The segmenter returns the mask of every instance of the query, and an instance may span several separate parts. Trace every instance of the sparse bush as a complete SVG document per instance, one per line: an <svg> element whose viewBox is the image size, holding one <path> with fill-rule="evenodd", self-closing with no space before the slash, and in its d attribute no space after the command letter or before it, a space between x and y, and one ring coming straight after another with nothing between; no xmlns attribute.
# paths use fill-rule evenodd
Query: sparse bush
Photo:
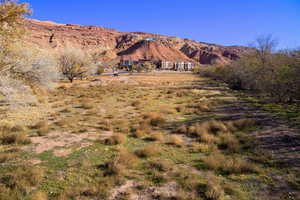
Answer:
<svg viewBox="0 0 300 200"><path fill-rule="evenodd" d="M179 146L183 146L184 144L184 140L182 139L183 138L177 135L172 135L167 138L167 143L173 145Z"/></svg>
<svg viewBox="0 0 300 200"><path fill-rule="evenodd" d="M9 124L3 125L1 125L0 130L0 143L3 144L26 144L30 143L30 139L27 135L23 128L17 127Z"/></svg>
<svg viewBox="0 0 300 200"><path fill-rule="evenodd" d="M216 170L222 167L222 165L225 161L226 159L224 155L220 153L213 153L207 156L208 157L203 158L203 161L206 167L210 168L208 169Z"/></svg>
<svg viewBox="0 0 300 200"><path fill-rule="evenodd" d="M118 162L118 158L114 158L116 159L113 159L109 161L105 164L106 174L107 175L111 175L120 176L125 175L127 171L125 167L126 166L124 166Z"/></svg>
<svg viewBox="0 0 300 200"><path fill-rule="evenodd" d="M230 174L235 173L239 174L240 173L246 173L259 172L259 170L257 166L241 158L233 156L224 156L223 154L219 153L213 153L208 156L202 159L206 167L213 170L220 170L226 173Z"/></svg>
<svg viewBox="0 0 300 200"><path fill-rule="evenodd" d="M131 105L135 107L139 106L140 104L141 106L141 101L137 100L136 100L134 101L133 101Z"/></svg>
<svg viewBox="0 0 300 200"><path fill-rule="evenodd" d="M122 134L114 134L114 135L110 137L105 140L105 143L109 145L116 145L125 143L127 138L126 135Z"/></svg>
<svg viewBox="0 0 300 200"><path fill-rule="evenodd" d="M232 134L226 133L221 135L220 134L220 138L221 140L219 146L219 147L223 149L227 149L231 152L238 152L240 150L240 146L239 142Z"/></svg>
<svg viewBox="0 0 300 200"><path fill-rule="evenodd" d="M59 59L59 67L62 74L63 75L71 82L76 78L82 78L86 75L87 75L89 71L89 67L91 66L91 61L88 55L87 56L84 52L77 48L73 47L66 47L63 52L61 52L58 61Z"/></svg>
<svg viewBox="0 0 300 200"><path fill-rule="evenodd" d="M210 145L203 143L197 143L195 142L191 144L192 151L195 152L204 152L202 153L209 152L211 148L211 147Z"/></svg>
<svg viewBox="0 0 300 200"><path fill-rule="evenodd" d="M41 191L36 191L38 192L34 192L34 193L30 195L29 199L32 200L48 200L48 197L46 193Z"/></svg>
<svg viewBox="0 0 300 200"><path fill-rule="evenodd" d="M135 152L137 156L138 155L140 157L151 157L157 155L159 152L157 148L159 148L155 145L148 145L144 147L136 150Z"/></svg>
<svg viewBox="0 0 300 200"><path fill-rule="evenodd" d="M133 134L134 137L138 138L142 138L146 136L148 134L144 133L146 132L140 129L137 129Z"/></svg>
<svg viewBox="0 0 300 200"><path fill-rule="evenodd" d="M2 184L6 185L9 188L13 189L22 193L25 194L31 191L33 187L35 187L39 185L43 180L44 176L44 171L40 168L30 166L19 166L12 171L8 172L3 176L6 178L2 179Z"/></svg>
<svg viewBox="0 0 300 200"><path fill-rule="evenodd" d="M149 113L144 114L144 119L149 121L149 123L153 126L159 126L164 125L166 121L164 116L160 113L153 112L149 112Z"/></svg>
<svg viewBox="0 0 300 200"><path fill-rule="evenodd" d="M209 174L207 177L207 181L205 195L207 199L215 200L219 200L223 198L224 194L224 191L220 184L219 178L212 174Z"/></svg>
<svg viewBox="0 0 300 200"><path fill-rule="evenodd" d="M103 66L99 65L97 67L96 74L99 75L103 74L105 71Z"/></svg>
<svg viewBox="0 0 300 200"><path fill-rule="evenodd" d="M149 168L164 172L168 171L172 169L172 164L169 160L161 159L155 159L150 161L146 164L150 167Z"/></svg>
<svg viewBox="0 0 300 200"><path fill-rule="evenodd" d="M122 147L118 149L120 150L119 151L116 157L118 159L118 163L123 165L124 166L128 168L133 168L137 166L139 162L139 160L136 156L135 154L128 152L128 150L126 148Z"/></svg>
<svg viewBox="0 0 300 200"><path fill-rule="evenodd" d="M150 140L151 139L155 141L163 142L164 140L165 139L163 134L159 132L154 132L156 133L152 133L150 136Z"/></svg>
<svg viewBox="0 0 300 200"><path fill-rule="evenodd" d="M214 78L223 81L228 84L230 88L238 90L254 90L260 97L265 98L274 102L283 103L288 103L297 102L300 98L300 81L299 76L300 70L299 66L300 62L300 55L299 51L283 51L274 53L274 49L276 45L276 41L270 36L261 36L255 41L254 48L247 54L242 56L231 64L224 67L213 67L210 73L203 73L203 74Z"/></svg>

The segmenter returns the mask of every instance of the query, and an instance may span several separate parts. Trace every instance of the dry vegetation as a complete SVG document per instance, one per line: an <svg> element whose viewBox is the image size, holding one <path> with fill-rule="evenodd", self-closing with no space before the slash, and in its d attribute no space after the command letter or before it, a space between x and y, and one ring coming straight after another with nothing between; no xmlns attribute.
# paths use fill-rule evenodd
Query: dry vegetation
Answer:
<svg viewBox="0 0 300 200"><path fill-rule="evenodd" d="M19 125L12 123L1 124L0 139L1 144L0 161L1 168L0 199L14 198L45 199L128 199L138 196L142 199L210 199L214 200L229 199L263 199L276 187L276 183L272 182L273 177L270 172L282 177L284 173L269 163L263 155L257 155L255 144L248 135L260 125L252 118L246 117L238 119L223 120L217 117L216 109L224 105L221 100L227 93L217 96L202 92L201 87L210 87L212 94L216 94L216 89L205 80L191 74L164 74L123 76L134 81L135 85L119 83L118 78L108 77L101 77L101 79L114 82L109 86L94 85L87 81L76 81L72 84L61 83L62 87L52 91L49 97L54 112L30 125ZM298 188L296 178L288 178L285 184ZM44 145L38 144L43 141ZM151 192L146 188L151 188Z"/></svg>

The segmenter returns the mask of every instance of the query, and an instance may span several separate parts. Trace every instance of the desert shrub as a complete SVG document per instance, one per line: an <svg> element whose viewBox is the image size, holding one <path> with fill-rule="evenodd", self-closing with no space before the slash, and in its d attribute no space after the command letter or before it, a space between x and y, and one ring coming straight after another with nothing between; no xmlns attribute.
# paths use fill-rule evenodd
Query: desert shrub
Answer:
<svg viewBox="0 0 300 200"><path fill-rule="evenodd" d="M121 163L120 165L118 158L114 158L116 159L109 160L105 165L106 173L104 174L109 175L120 176L125 175L127 171L125 165L124 167Z"/></svg>
<svg viewBox="0 0 300 200"><path fill-rule="evenodd" d="M147 165L150 169L154 169L159 171L164 172L171 170L173 168L172 165L171 161L163 159L154 159L150 161L147 164Z"/></svg>
<svg viewBox="0 0 300 200"><path fill-rule="evenodd" d="M87 54L82 51L78 48L72 47L68 46L70 47L65 47L65 48L60 54L58 59L59 63L59 67L60 71L64 77L65 76L72 83L75 78L82 78L88 74L89 72L89 67L91 67L91 60Z"/></svg>
<svg viewBox="0 0 300 200"><path fill-rule="evenodd" d="M209 144L218 144L220 141L220 139L214 135L212 134L210 134L206 132L200 132L202 133L198 134L198 140L201 142Z"/></svg>
<svg viewBox="0 0 300 200"><path fill-rule="evenodd" d="M3 144L26 144L30 143L30 139L27 135L23 128L17 127L13 125L9 124L4 124L0 126L0 143Z"/></svg>
<svg viewBox="0 0 300 200"><path fill-rule="evenodd" d="M133 136L137 138L142 138L146 136L148 134L146 132L141 129L138 129L134 131Z"/></svg>
<svg viewBox="0 0 300 200"><path fill-rule="evenodd" d="M146 145L145 147L138 149L135 151L136 155L138 155L140 157L151 157L156 155L160 152L159 151L157 146L152 144L153 145L148 144L150 145Z"/></svg>
<svg viewBox="0 0 300 200"><path fill-rule="evenodd" d="M259 170L257 166L237 156L226 156L220 153L216 152L215 152L202 159L204 163L204 165L210 169L215 170L220 170L225 173L232 174L259 172Z"/></svg>
<svg viewBox="0 0 300 200"><path fill-rule="evenodd" d="M116 145L125 143L127 138L126 135L122 134L115 134L105 140L105 144L112 145Z"/></svg>
<svg viewBox="0 0 300 200"><path fill-rule="evenodd" d="M230 157L225 160L227 161L223 163L222 170L223 171L230 174L233 173L238 173L236 174L243 173L253 173L259 172L259 168L255 165L254 164L247 161L241 158L237 157Z"/></svg>
<svg viewBox="0 0 300 200"><path fill-rule="evenodd" d="M141 101L137 100L134 101L130 104L135 107L139 106L140 104L141 106Z"/></svg>
<svg viewBox="0 0 300 200"><path fill-rule="evenodd" d="M179 126L176 130L177 133L186 134L188 131L188 127L184 125L180 125L182 126Z"/></svg>
<svg viewBox="0 0 300 200"><path fill-rule="evenodd" d="M154 132L156 133L152 133L150 136L150 139L156 141L163 142L164 140L165 139L163 134L159 132Z"/></svg>
<svg viewBox="0 0 300 200"><path fill-rule="evenodd" d="M167 138L167 143L172 145L179 146L183 146L184 144L184 140L182 139L183 138L177 135L172 135Z"/></svg>
<svg viewBox="0 0 300 200"><path fill-rule="evenodd" d="M206 178L207 178L207 182L206 187L205 196L207 199L216 200L222 199L224 195L224 191L220 184L220 179L211 173L209 174L208 174Z"/></svg>
<svg viewBox="0 0 300 200"><path fill-rule="evenodd" d="M193 152L204 152L202 153L209 152L212 148L212 146L208 144L202 143L200 143L194 142L190 144L190 148L191 147Z"/></svg>
<svg viewBox="0 0 300 200"><path fill-rule="evenodd" d="M30 166L20 166L10 172L5 173L2 177L2 184L11 189L13 189L19 191L24 194L28 193L33 187L37 186L43 181L44 175L44 171L40 168Z"/></svg>
<svg viewBox="0 0 300 200"><path fill-rule="evenodd" d="M48 124L46 121L41 121L31 126L30 128L35 129L40 129L49 125Z"/></svg>
<svg viewBox="0 0 300 200"><path fill-rule="evenodd" d="M133 168L137 166L139 162L139 160L135 154L128 152L128 150L126 148L122 147L121 146L118 150L118 155L117 153L116 159L117 159L119 164L121 164L127 168Z"/></svg>
<svg viewBox="0 0 300 200"><path fill-rule="evenodd" d="M153 112L148 112L150 113L145 113L144 115L144 119L147 120L148 120L149 124L151 124L153 126L159 126L164 125L166 121L164 116L162 115L164 114Z"/></svg>
<svg viewBox="0 0 300 200"><path fill-rule="evenodd" d="M274 53L274 49L276 45L276 41L270 36L264 36L257 38L253 49L249 51L249 53L242 56L231 64L227 66L210 68L210 73L204 72L201 74L223 81L228 84L230 88L240 90L254 90L259 97L267 98L273 102L286 103L297 102L300 98L300 81L299 77L300 69L300 55L299 51L281 51Z"/></svg>
<svg viewBox="0 0 300 200"><path fill-rule="evenodd" d="M54 88L55 84L58 79L58 71L56 59L48 53L47 55L44 50L42 50L35 46L31 46L27 45L19 44L20 46L16 47L12 50L13 52L13 56L7 55L1 55L0 51L0 59L6 60L6 62L10 63L6 71L0 72L0 92L5 98L8 103L14 107L16 107L19 105L24 106L37 104L39 99L35 96L38 94L43 94L42 91L52 90Z"/></svg>
<svg viewBox="0 0 300 200"><path fill-rule="evenodd" d="M245 119L241 119L229 122L229 127L231 124L231 128L232 126L239 130L243 130L251 127L255 125L256 123L257 122L253 119L249 119L247 118Z"/></svg>
<svg viewBox="0 0 300 200"><path fill-rule="evenodd" d="M96 70L96 74L99 75L103 74L105 71L103 66L101 65L97 65L96 68L97 66Z"/></svg>
<svg viewBox="0 0 300 200"><path fill-rule="evenodd" d="M38 191L34 192L34 193L30 195L29 199L32 200L48 200L48 196L45 192L39 191Z"/></svg>
<svg viewBox="0 0 300 200"><path fill-rule="evenodd" d="M238 139L231 134L229 133L224 133L226 134L221 134L220 136L220 140L219 147L222 149L227 149L231 152L238 152L240 149L240 144L238 140Z"/></svg>
<svg viewBox="0 0 300 200"><path fill-rule="evenodd" d="M210 169L215 170L216 170L220 168L221 168L222 164L225 162L226 158L223 154L216 152L218 153L213 153L202 159L204 163L204 165Z"/></svg>

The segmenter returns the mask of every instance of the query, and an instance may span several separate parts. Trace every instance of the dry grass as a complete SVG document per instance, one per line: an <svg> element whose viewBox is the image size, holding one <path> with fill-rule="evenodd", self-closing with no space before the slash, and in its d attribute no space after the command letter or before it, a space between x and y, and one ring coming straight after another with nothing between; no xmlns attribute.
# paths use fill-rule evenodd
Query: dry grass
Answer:
<svg viewBox="0 0 300 200"><path fill-rule="evenodd" d="M1 183L12 188L20 191L24 193L26 193L32 189L34 187L39 185L42 181L44 177L44 171L40 168L29 166L20 166L22 167L18 167L13 171L11 172L6 174L6 179Z"/></svg>
<svg viewBox="0 0 300 200"><path fill-rule="evenodd" d="M172 169L173 167L172 162L168 160L164 159L156 159L149 161L147 164L147 165L150 169L154 169L162 172L166 172Z"/></svg>
<svg viewBox="0 0 300 200"><path fill-rule="evenodd" d="M133 134L134 137L137 138L143 138L148 135L147 134L147 133L141 129L137 129Z"/></svg>
<svg viewBox="0 0 300 200"><path fill-rule="evenodd" d="M65 128L70 126L75 122L70 120L70 119L62 119L54 123L57 125L57 126Z"/></svg>
<svg viewBox="0 0 300 200"><path fill-rule="evenodd" d="M220 142L219 146L221 149L225 149L229 150L229 151L234 153L239 152L240 148L240 144L239 142L232 134L228 133L225 133L220 135Z"/></svg>
<svg viewBox="0 0 300 200"><path fill-rule="evenodd" d="M164 125L166 121L164 116L162 115L164 114L153 112L148 112L150 113L145 113L143 116L144 119L147 120L150 125L155 126L160 126Z"/></svg>
<svg viewBox="0 0 300 200"><path fill-rule="evenodd" d="M155 145L152 144L150 145L151 144L145 146L145 147L138 149L135 151L136 155L143 158L150 157L157 155L159 152L158 147Z"/></svg>
<svg viewBox="0 0 300 200"><path fill-rule="evenodd" d="M220 153L213 153L209 155L210 156L205 157L202 159L206 167L213 170L216 170L221 168L226 159L224 155Z"/></svg>
<svg viewBox="0 0 300 200"><path fill-rule="evenodd" d="M176 109L167 107L162 107L161 111L160 109L161 113L166 114L174 114L178 111Z"/></svg>
<svg viewBox="0 0 300 200"><path fill-rule="evenodd" d="M201 153L209 152L212 148L212 146L208 144L203 143L199 143L193 142L195 143L191 143L191 145L190 145L194 153L195 152L203 152Z"/></svg>
<svg viewBox="0 0 300 200"><path fill-rule="evenodd" d="M224 123L223 123L219 121L211 120L212 121L208 121L201 124L200 127L201 127L206 130L207 130L208 133L214 134L216 135L222 133L229 131L228 130Z"/></svg>
<svg viewBox="0 0 300 200"><path fill-rule="evenodd" d="M184 126L186 125L182 125L180 126L176 129L176 131L177 133L184 134L188 133L188 127Z"/></svg>
<svg viewBox="0 0 300 200"><path fill-rule="evenodd" d="M224 195L224 191L221 186L220 184L220 180L214 175L210 173L206 178L207 178L207 181L205 195L206 198L212 200L218 200L223 199Z"/></svg>
<svg viewBox="0 0 300 200"><path fill-rule="evenodd" d="M44 136L48 134L50 132L51 128L50 126L45 126L40 128L39 127L39 131L38 129L37 132L38 136Z"/></svg>
<svg viewBox="0 0 300 200"><path fill-rule="evenodd" d="M254 119L241 119L233 121L227 123L227 125L230 129L234 131L239 130L243 130L253 126L257 123L256 122Z"/></svg>
<svg viewBox="0 0 300 200"><path fill-rule="evenodd" d="M41 121L39 122L29 128L36 129L40 129L44 127L48 126L48 122L46 121Z"/></svg>
<svg viewBox="0 0 300 200"><path fill-rule="evenodd" d="M136 100L132 102L131 105L132 106L137 107L141 105L141 101L137 100Z"/></svg>
<svg viewBox="0 0 300 200"><path fill-rule="evenodd" d="M165 139L163 134L159 132L154 132L156 133L152 133L150 136L150 140L151 139L155 141L164 142Z"/></svg>
<svg viewBox="0 0 300 200"><path fill-rule="evenodd" d="M14 159L16 155L12 153L1 153L0 156L0 163L3 163Z"/></svg>
<svg viewBox="0 0 300 200"><path fill-rule="evenodd" d="M139 163L139 159L138 158L135 154L128 152L128 150L126 148L122 147L121 146L118 150L118 155L117 153L116 159L117 159L119 164L121 164L127 168L132 168L136 167Z"/></svg>
<svg viewBox="0 0 300 200"><path fill-rule="evenodd" d="M176 109L176 111L180 113L185 111L185 107L183 106L178 106L174 109Z"/></svg>
<svg viewBox="0 0 300 200"><path fill-rule="evenodd" d="M88 102L83 102L80 107L84 109L91 109L95 107L95 104L91 102L87 101Z"/></svg>
<svg viewBox="0 0 300 200"><path fill-rule="evenodd" d="M169 144L181 147L182 146L184 145L184 140L182 139L183 138L177 135L172 135L168 137L167 140L167 144Z"/></svg>
<svg viewBox="0 0 300 200"><path fill-rule="evenodd" d="M226 173L230 174L235 173L239 174L240 173L246 173L259 172L259 170L257 166L239 157L235 156L224 156L223 154L219 153L213 153L208 156L202 159L206 167L213 170L221 170Z"/></svg>
<svg viewBox="0 0 300 200"><path fill-rule="evenodd" d="M112 145L116 145L123 144L125 143L127 139L126 135L122 134L115 134L105 140L105 144Z"/></svg>
<svg viewBox="0 0 300 200"><path fill-rule="evenodd" d="M36 191L38 192L34 192L34 193L30 195L29 199L32 200L48 200L48 197L46 193L41 191Z"/></svg>
<svg viewBox="0 0 300 200"><path fill-rule="evenodd" d="M6 124L7 125L2 125L0 128L0 143L8 145L9 144L26 144L30 143L30 139L27 135L26 132L23 131L24 129L20 127L17 127L12 125Z"/></svg>
<svg viewBox="0 0 300 200"><path fill-rule="evenodd" d="M121 176L125 175L127 172L127 171L126 167L119 163L119 160L117 156L116 158L108 161L105 165L106 173L105 173L106 175Z"/></svg>

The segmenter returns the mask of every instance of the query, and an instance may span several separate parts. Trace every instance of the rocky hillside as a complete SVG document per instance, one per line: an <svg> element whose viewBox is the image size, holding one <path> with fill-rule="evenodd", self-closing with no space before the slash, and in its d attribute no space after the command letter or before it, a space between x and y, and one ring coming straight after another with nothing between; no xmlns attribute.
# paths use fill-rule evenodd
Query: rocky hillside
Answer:
<svg viewBox="0 0 300 200"><path fill-rule="evenodd" d="M140 32L120 32L113 29L104 28L92 26L84 26L69 24L59 24L51 22L32 20L27 20L26 26L30 33L27 41L37 44L43 48L57 50L62 48L66 45L71 45L88 51L97 53L99 56L99 60L103 60L105 61L119 59L131 59L135 60L142 59L165 60L172 61L191 61L195 63L206 64L211 64L215 63L226 64L232 60L238 58L242 54L250 50L249 48L236 46L228 47L212 44L203 43L191 40Z"/></svg>

